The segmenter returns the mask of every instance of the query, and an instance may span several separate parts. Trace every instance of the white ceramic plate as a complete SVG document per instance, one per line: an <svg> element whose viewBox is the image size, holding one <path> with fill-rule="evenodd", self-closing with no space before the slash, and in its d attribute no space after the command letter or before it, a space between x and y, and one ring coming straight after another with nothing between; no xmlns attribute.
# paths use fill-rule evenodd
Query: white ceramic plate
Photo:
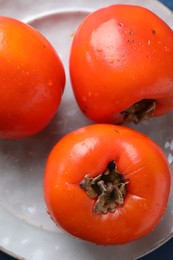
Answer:
<svg viewBox="0 0 173 260"><path fill-rule="evenodd" d="M20 259L37 260L54 260L58 259L67 260L103 260L109 258L111 260L116 259L120 260L135 259L153 250L171 238L173 234L173 191L172 189L168 208L164 217L156 229L148 236L135 242L122 246L107 246L109 247L98 246L69 237L56 227L47 214L42 192L42 184L44 168L47 156L55 143L65 134L79 127L91 123L80 113L73 96L69 79L68 68L68 56L73 34L76 30L79 24L89 12L98 8L118 2L125 3L139 4L149 8L156 13L163 19L173 28L173 17L171 11L156 1L142 0L117 1L107 0L107 2L103 0L92 1L88 0L66 0L62 1L30 0L0 0L0 15L5 15L17 18L28 23L45 35L59 53L65 67L67 78L66 88L60 109L50 125L41 133L36 136L20 141L16 141L0 140L0 248L12 255ZM173 172L173 112L162 117L145 122L134 128L147 134L161 146L167 157Z"/></svg>

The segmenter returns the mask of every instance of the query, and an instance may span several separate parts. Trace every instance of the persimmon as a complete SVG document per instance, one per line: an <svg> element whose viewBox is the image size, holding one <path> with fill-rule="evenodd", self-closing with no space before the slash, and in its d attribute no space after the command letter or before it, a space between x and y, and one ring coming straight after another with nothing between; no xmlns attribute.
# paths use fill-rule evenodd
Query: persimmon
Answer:
<svg viewBox="0 0 173 260"><path fill-rule="evenodd" d="M97 123L114 123L121 124L131 122L138 123L142 120L162 115L173 109L173 31L162 19L148 9L140 6L116 4L108 7L102 8L91 13L83 20L76 32L72 43L69 62L71 81L75 97L79 107L86 117Z"/></svg>
<svg viewBox="0 0 173 260"><path fill-rule="evenodd" d="M0 138L8 138L13 139L31 136L37 133L47 126L59 107L65 84L65 74L63 65L57 53L49 41L39 32L30 26L20 21L13 18L0 16L0 21Z"/></svg>
<svg viewBox="0 0 173 260"><path fill-rule="evenodd" d="M167 161L161 149L148 137L138 132L126 127L107 124L97 124L83 127L72 132L63 137L55 146L49 155L45 170L44 183L44 196L48 211L55 223L74 236L97 244L108 245L124 244L147 235L155 228L160 221L167 207L170 192L171 178L170 169Z"/></svg>

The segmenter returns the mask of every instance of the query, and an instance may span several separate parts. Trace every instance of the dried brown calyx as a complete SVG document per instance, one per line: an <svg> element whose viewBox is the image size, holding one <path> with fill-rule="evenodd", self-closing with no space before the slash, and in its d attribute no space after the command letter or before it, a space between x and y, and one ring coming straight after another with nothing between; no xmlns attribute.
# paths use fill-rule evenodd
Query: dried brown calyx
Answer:
<svg viewBox="0 0 173 260"><path fill-rule="evenodd" d="M88 195L91 198L96 200L95 205L93 209L93 212L97 214L101 213L114 212L117 206L123 205L126 194L126 185L128 184L128 180L125 179L123 174L121 173L117 170L115 161L111 161L108 165L105 171L96 177L95 178L91 178L89 174L86 174L83 180L81 181L80 186Z"/></svg>
<svg viewBox="0 0 173 260"><path fill-rule="evenodd" d="M155 110L156 106L156 101L151 99L144 99L137 102L134 104L129 108L121 112L124 116L123 122L132 122L136 124L143 120L148 119L151 117Z"/></svg>

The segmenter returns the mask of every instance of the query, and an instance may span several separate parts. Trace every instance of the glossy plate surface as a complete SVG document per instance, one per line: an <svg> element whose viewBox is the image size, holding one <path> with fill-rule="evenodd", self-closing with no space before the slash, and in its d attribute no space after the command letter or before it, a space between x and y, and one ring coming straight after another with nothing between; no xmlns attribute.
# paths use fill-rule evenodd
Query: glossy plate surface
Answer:
<svg viewBox="0 0 173 260"><path fill-rule="evenodd" d="M72 238L65 234L55 226L53 222L49 219L43 199L42 187L44 167L48 154L56 142L67 133L77 128L91 123L81 113L78 108L72 93L69 77L68 66L68 60L70 47L74 33L82 20L93 10L115 3L123 3L140 4L152 10L169 24L173 29L173 17L171 11L156 1L140 0L121 1L103 0L92 1L88 0L68 0L60 1L28 0L24 1L20 0L5 0L0 2L0 15L5 15L17 18L26 22L41 32L52 44L58 52L65 67L67 79L66 87L60 108L49 126L42 132L36 136L24 140L16 141L0 140L0 147L0 224L0 248L20 259L37 260L58 259L69 260L104 260L109 256L110 260L118 259L119 260L136 259L145 254L153 250L171 238L173 234L173 191L172 189L168 208L164 217L159 225L151 234L144 238L124 246L107 246L109 247L98 246ZM161 146L167 157L173 173L173 113L170 113L165 116L144 122L137 126L130 126L148 135Z"/></svg>

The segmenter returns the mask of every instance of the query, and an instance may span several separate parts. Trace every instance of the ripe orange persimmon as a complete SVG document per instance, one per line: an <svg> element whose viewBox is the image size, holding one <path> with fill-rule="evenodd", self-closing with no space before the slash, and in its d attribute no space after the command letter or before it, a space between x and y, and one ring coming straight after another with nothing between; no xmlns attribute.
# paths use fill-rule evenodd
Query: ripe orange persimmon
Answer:
<svg viewBox="0 0 173 260"><path fill-rule="evenodd" d="M49 123L59 106L64 88L65 84L65 75L62 63L58 55L48 40L40 33L28 25L15 19L1 16L0 19L0 138L20 138L30 136L40 131Z"/></svg>
<svg viewBox="0 0 173 260"><path fill-rule="evenodd" d="M171 178L170 169L166 159L162 151L151 139L144 135L129 128L107 124L97 124L80 128L64 136L55 146L49 155L45 170L44 183L44 196L48 211L54 221L70 234L79 238L98 244L108 245L113 244L124 244L144 236L151 232L159 222L164 213L167 206L170 192Z"/></svg>
<svg viewBox="0 0 173 260"><path fill-rule="evenodd" d="M164 21L151 11L143 7L131 5L114 5L100 9L88 15L80 25L76 33L72 44L69 63L72 86L78 105L85 116L98 123L121 123L132 122L137 123L144 119L162 115L173 109L173 31Z"/></svg>

